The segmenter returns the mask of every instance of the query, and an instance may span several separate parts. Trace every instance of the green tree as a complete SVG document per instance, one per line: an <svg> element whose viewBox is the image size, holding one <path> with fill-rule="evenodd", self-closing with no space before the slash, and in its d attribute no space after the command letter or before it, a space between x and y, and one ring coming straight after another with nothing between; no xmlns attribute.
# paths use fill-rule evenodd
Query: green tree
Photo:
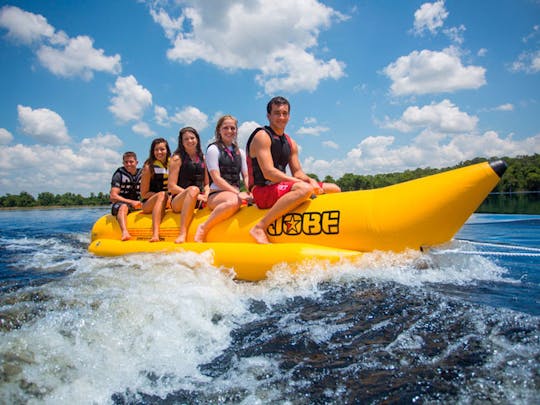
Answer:
<svg viewBox="0 0 540 405"><path fill-rule="evenodd" d="M55 195L49 192L43 192L38 194L37 203L38 205L43 206L52 206L56 204L56 199Z"/></svg>

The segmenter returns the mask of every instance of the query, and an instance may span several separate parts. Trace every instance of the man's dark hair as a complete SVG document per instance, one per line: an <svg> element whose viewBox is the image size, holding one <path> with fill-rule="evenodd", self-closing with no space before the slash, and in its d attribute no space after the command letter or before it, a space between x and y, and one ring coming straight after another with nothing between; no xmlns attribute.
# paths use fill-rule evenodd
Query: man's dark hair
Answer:
<svg viewBox="0 0 540 405"><path fill-rule="evenodd" d="M276 105L278 106L283 105L287 105L289 113L290 113L290 105L289 101L285 98L281 96L276 96L269 101L267 105L267 113L269 114L271 113L272 105Z"/></svg>

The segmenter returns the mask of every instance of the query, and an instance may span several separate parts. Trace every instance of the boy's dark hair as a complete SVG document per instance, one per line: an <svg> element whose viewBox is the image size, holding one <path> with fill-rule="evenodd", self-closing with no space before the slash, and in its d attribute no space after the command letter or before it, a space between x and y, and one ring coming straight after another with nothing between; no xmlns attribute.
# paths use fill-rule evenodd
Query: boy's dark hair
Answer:
<svg viewBox="0 0 540 405"><path fill-rule="evenodd" d="M136 152L128 151L123 154L123 161L127 159L128 158L133 157L136 161L137 159Z"/></svg>

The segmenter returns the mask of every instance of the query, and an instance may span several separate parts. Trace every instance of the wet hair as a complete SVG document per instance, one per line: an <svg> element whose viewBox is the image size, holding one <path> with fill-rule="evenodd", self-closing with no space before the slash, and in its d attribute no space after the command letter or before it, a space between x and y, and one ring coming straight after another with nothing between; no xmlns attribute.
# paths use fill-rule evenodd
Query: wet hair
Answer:
<svg viewBox="0 0 540 405"><path fill-rule="evenodd" d="M276 96L269 101L267 105L267 113L270 114L272 109L272 105L280 106L283 105L287 105L289 113L290 113L290 109L291 109L289 101L285 98L281 96Z"/></svg>
<svg viewBox="0 0 540 405"><path fill-rule="evenodd" d="M128 151L123 154L123 161L124 161L128 158L134 158L136 161L137 159L136 153L131 151Z"/></svg>
<svg viewBox="0 0 540 405"><path fill-rule="evenodd" d="M234 121L237 128L238 124L238 121L234 116L230 115L225 115L218 119L215 129L215 142L221 145L224 145L220 132L220 129L226 119L230 119ZM238 146L236 140L233 140L233 144L236 148Z"/></svg>
<svg viewBox="0 0 540 405"><path fill-rule="evenodd" d="M183 135L188 132L190 132L194 134L197 140L196 153L201 158L203 157L203 153L201 148L201 144L200 137L196 129L192 127L184 127L179 131L178 140L178 146L174 153L175 155L179 155L181 157L185 156L187 153L184 147L183 142Z"/></svg>
<svg viewBox="0 0 540 405"><path fill-rule="evenodd" d="M150 148L149 155L149 156L145 162L145 165L148 165L150 170L150 171L152 178L154 174L154 170L153 163L156 159L154 153L155 146L161 143L165 143L167 152L166 160L167 162L171 154L170 148L168 143L166 139L162 138L157 138L152 141Z"/></svg>

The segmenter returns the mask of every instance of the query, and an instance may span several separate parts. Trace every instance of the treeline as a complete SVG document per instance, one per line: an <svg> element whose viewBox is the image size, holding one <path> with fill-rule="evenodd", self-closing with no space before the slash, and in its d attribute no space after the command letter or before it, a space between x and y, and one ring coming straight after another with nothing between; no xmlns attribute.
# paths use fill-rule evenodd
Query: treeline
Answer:
<svg viewBox="0 0 540 405"><path fill-rule="evenodd" d="M347 173L337 180L327 175L322 181L337 183L343 191L378 188L461 167L489 160L492 161L500 158L494 157L489 159L479 158L462 162L455 166L441 169L425 168L392 173L372 175L360 175ZM493 192L509 192L540 191L540 154L535 154L531 156L519 156L515 158L502 157L509 167ZM92 193L89 197L84 197L78 194L68 193L57 195L47 192L41 193L35 198L27 192L22 191L19 195L12 195L0 196L0 207L6 208L10 207L63 206L96 206L109 204L109 194L101 192L97 194ZM316 175L310 174L310 176L320 180Z"/></svg>
<svg viewBox="0 0 540 405"><path fill-rule="evenodd" d="M540 154L536 154L531 156L519 156L515 158L505 157L501 158L494 157L489 159L479 158L462 162L456 166L439 169L428 168L418 169L392 173L371 175L360 175L349 173L344 174L341 178L335 180L330 176L326 176L323 181L337 183L343 191L348 191L364 189L373 189L387 186L457 168L486 161L491 161L502 159L507 163L508 167L500 182L494 190L494 192L509 192L540 191ZM316 175L310 174L310 176L319 180Z"/></svg>
<svg viewBox="0 0 540 405"><path fill-rule="evenodd" d="M69 193L59 194L55 194L48 192L39 193L36 199L30 193L22 191L19 195L13 195L9 194L0 197L0 207L6 208L15 207L19 207L23 208L40 206L41 207L64 206L99 206L109 204L109 194L101 192L96 195L92 192L89 197L84 197L79 194Z"/></svg>

